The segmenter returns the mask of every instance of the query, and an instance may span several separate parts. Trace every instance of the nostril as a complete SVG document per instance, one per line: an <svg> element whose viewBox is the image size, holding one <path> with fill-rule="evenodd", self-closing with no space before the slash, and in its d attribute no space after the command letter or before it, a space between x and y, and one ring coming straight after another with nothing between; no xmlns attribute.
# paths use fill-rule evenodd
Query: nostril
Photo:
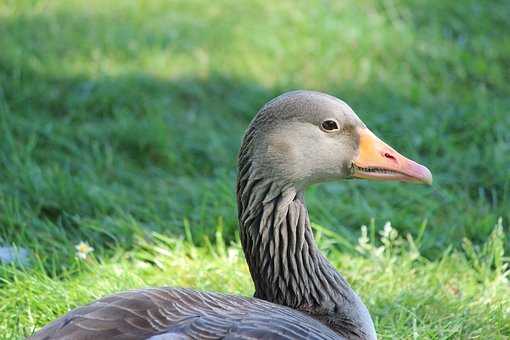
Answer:
<svg viewBox="0 0 510 340"><path fill-rule="evenodd" d="M392 154L388 153L384 153L384 157L389 159L396 160L394 156Z"/></svg>

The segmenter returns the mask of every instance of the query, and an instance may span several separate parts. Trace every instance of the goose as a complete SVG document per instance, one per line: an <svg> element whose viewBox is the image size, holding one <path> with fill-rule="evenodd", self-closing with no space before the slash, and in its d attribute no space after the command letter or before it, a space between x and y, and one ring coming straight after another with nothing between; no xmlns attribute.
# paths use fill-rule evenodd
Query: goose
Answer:
<svg viewBox="0 0 510 340"><path fill-rule="evenodd" d="M376 332L370 314L360 298L341 275L319 250L315 243L304 198L305 188L317 183L351 178L381 180L391 180L432 184L432 174L427 168L401 155L371 132L346 103L335 97L321 92L299 90L285 93L267 102L256 114L245 133L238 157L237 198L241 242L255 289L254 297L246 297L171 287L138 289L114 294L73 310L35 333L30 339L95 339L149 339L153 340L186 339L377 339Z"/></svg>

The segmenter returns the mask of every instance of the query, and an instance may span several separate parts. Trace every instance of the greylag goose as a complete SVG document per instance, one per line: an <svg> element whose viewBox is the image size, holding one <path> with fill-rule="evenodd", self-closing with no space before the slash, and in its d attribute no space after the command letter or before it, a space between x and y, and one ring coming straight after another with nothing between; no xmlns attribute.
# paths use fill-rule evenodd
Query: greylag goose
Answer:
<svg viewBox="0 0 510 340"><path fill-rule="evenodd" d="M252 298L180 288L147 288L114 294L73 310L37 332L31 339L150 339L154 340L179 339L376 339L376 333L369 312L357 294L321 253L315 244L304 199L304 191L311 184L327 181L354 178L404 181L431 184L433 177L427 168L401 155L373 134L346 103L330 95L311 91L294 91L283 94L265 104L256 115L245 133L238 159L237 199L241 241L256 292Z"/></svg>

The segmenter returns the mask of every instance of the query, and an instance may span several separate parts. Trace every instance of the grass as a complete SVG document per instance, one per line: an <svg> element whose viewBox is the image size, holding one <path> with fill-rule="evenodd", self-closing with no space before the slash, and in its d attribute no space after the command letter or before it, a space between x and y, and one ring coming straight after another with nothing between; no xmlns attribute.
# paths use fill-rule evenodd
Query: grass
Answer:
<svg viewBox="0 0 510 340"><path fill-rule="evenodd" d="M317 224L323 249L364 298L373 315L381 338L510 338L510 290L506 275L510 244L504 237L510 218L510 114L510 24L510 6L504 1L345 1L341 2L195 1L61 1L1 1L0 7L0 245L13 245L31 250L31 266L0 265L0 337L20 338L73 307L110 292L149 285L178 285L250 295L253 291L236 239L236 210L234 196L235 158L242 132L257 109L269 99L288 89L309 88L329 92L347 101L373 131L404 154L430 167L436 183L430 188L399 184L358 182L334 183L311 188L306 194L312 220ZM388 247L377 234L387 220L402 235L413 235L414 244L406 237ZM385 250L355 250L363 223L369 226L370 239ZM83 240L96 248L89 260L78 261L74 246Z"/></svg>

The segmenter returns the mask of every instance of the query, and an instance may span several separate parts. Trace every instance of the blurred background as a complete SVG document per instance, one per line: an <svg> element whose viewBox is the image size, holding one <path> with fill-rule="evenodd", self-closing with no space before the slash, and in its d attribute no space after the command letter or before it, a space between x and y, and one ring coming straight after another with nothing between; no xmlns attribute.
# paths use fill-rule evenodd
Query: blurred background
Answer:
<svg viewBox="0 0 510 340"><path fill-rule="evenodd" d="M0 5L0 245L26 248L37 267L36 275L27 268L22 271L31 281L83 274L83 262L76 261L75 246L82 240L94 248L94 261L107 262L122 253L143 248L137 240L160 237L193 239L198 247L221 234L226 244L236 240L237 226L234 189L236 156L243 131L257 110L271 98L291 89L312 89L327 92L346 101L373 131L403 154L429 167L434 175L433 188L406 184L353 181L311 187L306 196L312 221L348 244L357 243L361 225L381 227L388 220L401 234L408 233L419 239L423 258L433 262L452 249L460 249L463 238L470 239L475 246L485 242L500 217L506 226L510 218L510 4L506 1L383 0L343 1L126 1L70 1L5 0ZM22 274L5 269L1 277L8 281ZM70 297L66 306L74 306L77 300Z"/></svg>

